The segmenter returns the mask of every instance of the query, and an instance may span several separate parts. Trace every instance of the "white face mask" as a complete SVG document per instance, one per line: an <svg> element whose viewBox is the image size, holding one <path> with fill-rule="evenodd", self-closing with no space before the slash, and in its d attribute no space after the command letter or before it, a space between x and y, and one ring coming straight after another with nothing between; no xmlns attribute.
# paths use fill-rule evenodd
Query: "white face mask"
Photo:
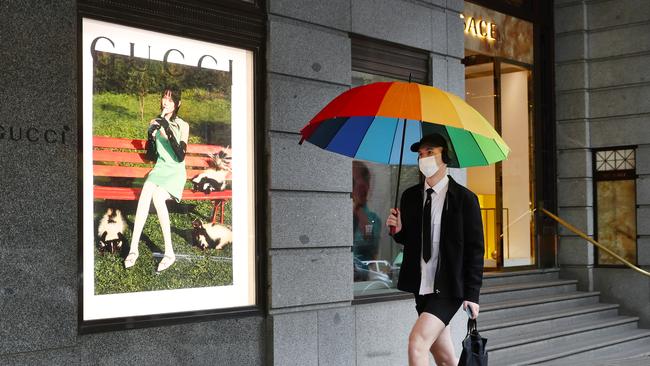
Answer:
<svg viewBox="0 0 650 366"><path fill-rule="evenodd" d="M418 162L419 168L423 175L427 178L431 177L432 176L438 171L439 167L437 163L436 164L435 156L428 156L430 157L420 158Z"/></svg>

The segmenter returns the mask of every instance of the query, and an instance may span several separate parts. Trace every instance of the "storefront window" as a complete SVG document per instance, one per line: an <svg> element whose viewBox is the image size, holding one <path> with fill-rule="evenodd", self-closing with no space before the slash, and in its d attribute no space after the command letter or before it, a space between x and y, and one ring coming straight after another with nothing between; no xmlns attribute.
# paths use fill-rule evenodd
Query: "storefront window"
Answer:
<svg viewBox="0 0 650 366"><path fill-rule="evenodd" d="M352 197L353 203L353 244L352 248L354 260L354 290L356 296L382 293L395 288L402 259L402 246L394 242L385 225L391 207L393 206L397 181L397 167L355 160L352 167L353 183ZM414 166L403 166L400 181L400 195L407 188L419 182L419 169Z"/></svg>
<svg viewBox="0 0 650 366"><path fill-rule="evenodd" d="M84 18L83 23L83 127L83 228L82 245L83 259L82 320L88 325L121 318L127 323L132 318L252 306L256 301L253 121L253 53L247 50ZM149 210L152 200L155 210Z"/></svg>
<svg viewBox="0 0 650 366"><path fill-rule="evenodd" d="M351 196L353 203L353 241L352 250L353 254L354 292L355 297L382 294L389 292L397 292L396 286L402 259L402 246L394 242L385 225L386 220L394 204L397 185L398 166L381 164L358 160L354 160L352 167L353 186ZM407 81L411 76L411 81L427 84L429 63L428 53L422 51L368 39L354 37L352 41L352 87L387 81ZM419 182L419 171L416 165L404 165L401 172L399 196L407 188Z"/></svg>

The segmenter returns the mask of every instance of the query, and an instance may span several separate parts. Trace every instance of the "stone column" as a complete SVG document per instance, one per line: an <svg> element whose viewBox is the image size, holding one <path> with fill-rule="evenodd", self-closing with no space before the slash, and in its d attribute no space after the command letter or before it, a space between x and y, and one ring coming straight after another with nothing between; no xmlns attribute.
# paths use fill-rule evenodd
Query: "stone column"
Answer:
<svg viewBox="0 0 650 366"><path fill-rule="evenodd" d="M267 61L268 81L268 122L270 154L270 202L271 210L268 261L268 296L269 306L267 346L269 365L354 365L355 316L351 306L353 278L351 246L352 242L351 160L318 148L308 143L299 146L299 130L329 101L349 88L351 67L350 22L350 1L292 1L269 0L269 32Z"/></svg>
<svg viewBox="0 0 650 366"><path fill-rule="evenodd" d="M557 146L557 167L559 216L589 235L593 236L593 220L592 167L589 132L589 64L588 60L589 50L589 36L587 26L587 3L583 0L560 0L555 2L555 38ZM562 276L579 279L579 289L584 290L593 290L593 246L587 242L564 228L559 229L559 263Z"/></svg>

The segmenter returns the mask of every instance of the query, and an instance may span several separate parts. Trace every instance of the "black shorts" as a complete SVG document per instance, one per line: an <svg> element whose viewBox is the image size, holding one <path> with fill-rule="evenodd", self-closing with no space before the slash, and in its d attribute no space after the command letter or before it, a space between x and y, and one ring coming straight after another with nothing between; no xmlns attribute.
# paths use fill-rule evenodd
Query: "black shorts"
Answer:
<svg viewBox="0 0 650 366"><path fill-rule="evenodd" d="M458 298L444 298L440 297L435 294L431 294L423 295L415 294L416 308L419 316L424 312L430 313L438 318L447 326L462 304L463 300Z"/></svg>

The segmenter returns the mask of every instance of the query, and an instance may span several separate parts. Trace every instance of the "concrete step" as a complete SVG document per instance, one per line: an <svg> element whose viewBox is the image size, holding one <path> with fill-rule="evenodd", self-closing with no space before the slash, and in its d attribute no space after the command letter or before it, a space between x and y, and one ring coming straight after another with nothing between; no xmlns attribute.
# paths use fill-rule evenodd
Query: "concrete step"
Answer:
<svg viewBox="0 0 650 366"><path fill-rule="evenodd" d="M559 268L554 268L552 269L538 269L522 271L508 272L484 272L483 281L483 287L488 287L498 285L543 281L555 281L559 280Z"/></svg>
<svg viewBox="0 0 650 366"><path fill-rule="evenodd" d="M487 347L490 356L490 362L498 365L515 364L530 357L555 359L559 349L568 345L588 339L594 339L612 334L620 334L637 331L638 317L619 317L588 321L560 327L546 332L536 332L534 328L527 334L519 336L495 336L488 340Z"/></svg>
<svg viewBox="0 0 650 366"><path fill-rule="evenodd" d="M481 310L478 326L480 334L488 339L487 346L491 365L529 365L533 364L585 366L590 365L650 366L650 330L638 329L638 317L618 316L618 304L599 304L599 292L576 292L577 281L560 279L558 269L503 273L485 273L483 287L481 291Z"/></svg>
<svg viewBox="0 0 650 366"><path fill-rule="evenodd" d="M512 316L502 319L497 319L490 321L483 321L479 316L479 330L482 335L487 338L491 338L495 336L507 337L514 336L522 336L529 333L534 329L537 332L547 332L560 327L580 324L601 319L613 318L617 316L619 305L615 304L602 304L598 303L588 305L571 307L559 310L536 312L514 317Z"/></svg>
<svg viewBox="0 0 650 366"><path fill-rule="evenodd" d="M537 297L549 295L555 295L563 293L576 292L578 280L558 280L556 281L546 281L519 283L490 286L481 288L480 299L480 304L486 304L510 300L524 299L532 297Z"/></svg>
<svg viewBox="0 0 650 366"><path fill-rule="evenodd" d="M486 304L481 301L480 308L479 322L482 324L492 322L503 322L510 318L531 316L529 314L533 314L564 310L576 307L598 304L600 292L573 292L549 296L549 295L513 300L508 300L490 303Z"/></svg>
<svg viewBox="0 0 650 366"><path fill-rule="evenodd" d="M626 342L611 344L598 349L590 350L588 352L575 354L541 364L546 365L554 365L558 366L563 365L583 366L622 365L641 365L646 366L650 365L650 330L644 329L638 329L638 331L649 333L649 336L634 339Z"/></svg>
<svg viewBox="0 0 650 366"><path fill-rule="evenodd" d="M587 356L600 349L607 349L612 355L622 347L628 347L639 342L645 342L650 335L650 331L637 329L621 329L608 332L595 337L588 334L580 337L577 334L572 341L566 341L558 345L534 352L520 352L513 348L510 355L505 354L495 355L490 354L490 363L500 365L526 365L552 363L559 365L574 365L577 361L571 361L566 358L576 356L580 361L584 361Z"/></svg>
<svg viewBox="0 0 650 366"><path fill-rule="evenodd" d="M591 365L598 366L646 366L650 365L650 355L645 355L639 357L629 358L625 359L611 360L604 362L597 361L596 363L592 363Z"/></svg>
<svg viewBox="0 0 650 366"><path fill-rule="evenodd" d="M574 366L646 366L650 365L650 355L627 358L621 358L616 354L610 357L604 357L596 360L592 359L589 359L590 351L589 353L576 355L583 359L587 358L588 360L584 362L567 360L563 359L555 360L549 363L539 363L535 365L554 366L565 366L569 365ZM633 343L632 341L627 343Z"/></svg>
<svg viewBox="0 0 650 366"><path fill-rule="evenodd" d="M607 365L612 366L646 366L650 365L650 356L644 356L640 358L628 359L614 361L610 363L604 364L598 364L599 366L603 366Z"/></svg>

